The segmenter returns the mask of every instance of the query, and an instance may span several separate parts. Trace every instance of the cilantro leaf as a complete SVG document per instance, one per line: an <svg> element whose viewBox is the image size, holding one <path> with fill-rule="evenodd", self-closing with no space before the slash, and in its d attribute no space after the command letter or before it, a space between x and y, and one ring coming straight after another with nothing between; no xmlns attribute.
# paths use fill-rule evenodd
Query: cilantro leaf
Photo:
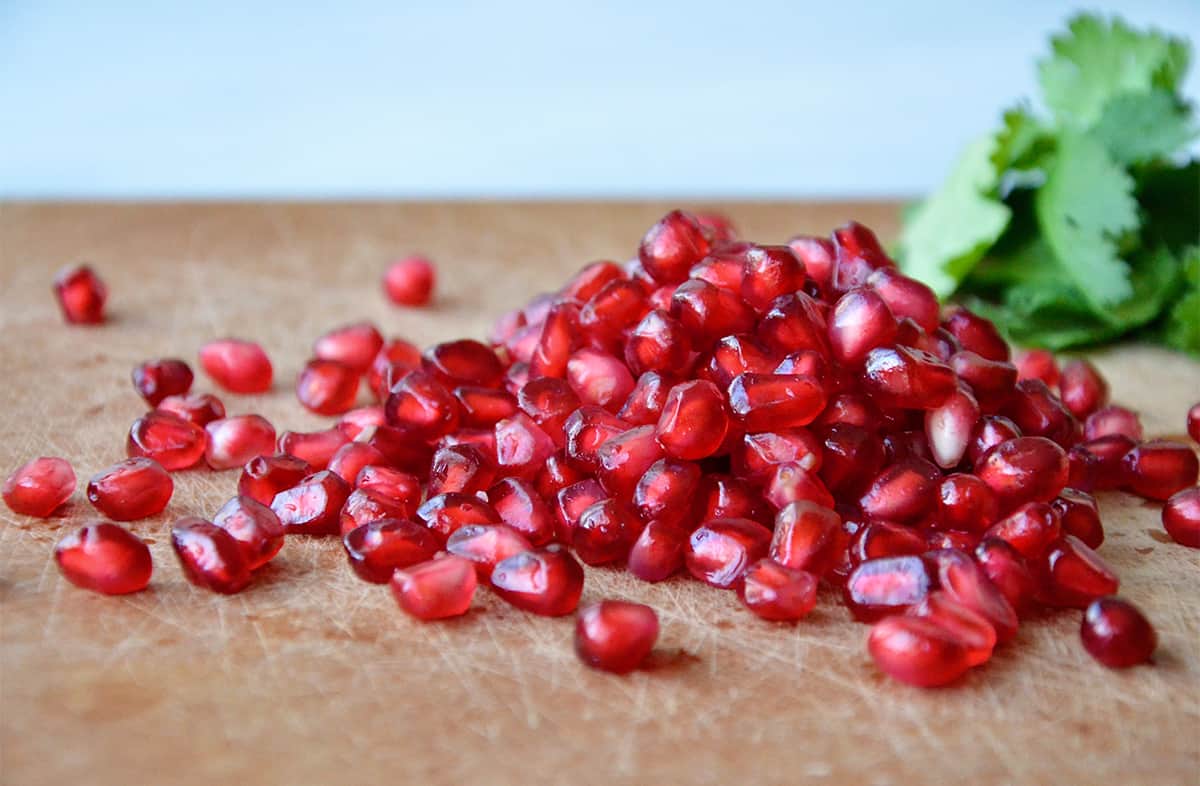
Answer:
<svg viewBox="0 0 1200 786"><path fill-rule="evenodd" d="M1174 304L1166 318L1164 332L1166 343L1176 348L1200 356L1200 246L1193 246L1184 252L1184 259L1181 268L1188 285L1183 296Z"/></svg>
<svg viewBox="0 0 1200 786"><path fill-rule="evenodd" d="M1089 133L1102 143L1116 161L1127 164L1142 163L1169 157L1181 150L1197 135L1197 129L1193 126L1189 107L1170 93L1161 89L1144 93L1126 93L1113 97L1105 106L1097 122Z"/></svg>
<svg viewBox="0 0 1200 786"><path fill-rule="evenodd" d="M1143 235L1147 245L1163 244L1173 249L1181 249L1200 241L1200 161L1193 161L1183 167L1156 167L1144 169L1140 174L1138 199L1146 219Z"/></svg>

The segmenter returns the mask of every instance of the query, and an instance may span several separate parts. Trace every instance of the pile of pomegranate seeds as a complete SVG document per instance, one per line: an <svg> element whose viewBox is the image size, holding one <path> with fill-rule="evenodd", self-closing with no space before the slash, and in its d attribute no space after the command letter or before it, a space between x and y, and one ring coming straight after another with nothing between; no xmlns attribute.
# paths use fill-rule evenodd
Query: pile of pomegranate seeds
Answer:
<svg viewBox="0 0 1200 786"><path fill-rule="evenodd" d="M297 399L310 412L339 418L324 431L280 433L259 415L230 416L212 394L191 394L192 371L180 360L149 361L134 370L134 386L154 409L132 424L127 460L92 478L87 497L108 517L127 521L160 513L172 495L171 472L206 462L212 469L242 468L234 497L210 520L189 515L175 522L171 540L187 580L217 593L238 593L291 537L340 535L350 568L367 583L388 584L402 610L421 621L466 614L480 584L517 608L549 617L576 613L588 566L623 566L645 582L685 574L716 588L733 590L750 612L768 621L795 623L814 610L820 582L838 590L852 618L872 624L867 649L880 669L901 682L930 688L954 682L1015 638L1021 619L1040 607L1083 608L1082 645L1100 662L1115 669L1149 661L1157 644L1153 627L1134 606L1114 596L1120 579L1099 554L1105 535L1093 491L1119 489L1165 502L1163 527L1180 544L1200 549L1200 470L1194 445L1145 437L1138 414L1109 402L1109 386L1092 364L1033 349L1015 356L991 323L961 307L941 309L931 289L901 274L869 229L852 222L827 237L796 236L784 246L743 243L723 217L673 211L649 229L632 261L589 263L560 288L498 318L487 343L465 339L419 349L364 322L338 328L318 338L296 384ZM61 542L55 555L69 581L107 594L137 591L150 580L149 551L117 524L93 523ZM616 673L637 669L653 648L660 626L652 608L622 600L601 600L578 612L574 646L585 664ZM233 394L270 390L272 362L256 343L223 338L200 349L201 368ZM4 499L15 512L46 517L73 493L74 475L62 459L39 459L18 470L4 486ZM69 322L100 322L105 291L92 272L83 268L62 273L55 287ZM383 279L387 297L405 306L428 303L435 278L429 261L415 256L390 265ZM1187 433L1200 441L1199 403L1188 412Z"/></svg>

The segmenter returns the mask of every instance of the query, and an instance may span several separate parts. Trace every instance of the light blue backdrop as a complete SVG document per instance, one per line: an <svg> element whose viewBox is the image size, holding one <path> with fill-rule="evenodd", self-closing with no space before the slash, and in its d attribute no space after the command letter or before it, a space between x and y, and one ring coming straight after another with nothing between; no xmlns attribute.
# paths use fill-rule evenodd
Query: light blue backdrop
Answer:
<svg viewBox="0 0 1200 786"><path fill-rule="evenodd" d="M1078 3L1057 0L758 2L324 2L161 2L0 0L0 197L458 196L759 196L908 195L936 184L961 143L994 124L1001 105L1034 91L1034 59ZM1200 40L1200 0L1115 0L1094 6ZM1196 97L1195 69L1187 90Z"/></svg>

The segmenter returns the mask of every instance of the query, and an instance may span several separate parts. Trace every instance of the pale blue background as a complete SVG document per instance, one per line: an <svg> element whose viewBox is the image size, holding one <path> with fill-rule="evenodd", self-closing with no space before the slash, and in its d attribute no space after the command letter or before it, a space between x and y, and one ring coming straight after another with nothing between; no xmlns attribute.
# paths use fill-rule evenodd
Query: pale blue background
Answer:
<svg viewBox="0 0 1200 786"><path fill-rule="evenodd" d="M0 197L730 196L914 195L938 182L961 143L993 125L1003 103L1034 92L1034 59L1078 3L1054 0L864 2L537 2L161 2L0 0ZM1200 0L1118 0L1093 6L1200 40ZM1194 68L1187 89L1195 99L1197 79Z"/></svg>

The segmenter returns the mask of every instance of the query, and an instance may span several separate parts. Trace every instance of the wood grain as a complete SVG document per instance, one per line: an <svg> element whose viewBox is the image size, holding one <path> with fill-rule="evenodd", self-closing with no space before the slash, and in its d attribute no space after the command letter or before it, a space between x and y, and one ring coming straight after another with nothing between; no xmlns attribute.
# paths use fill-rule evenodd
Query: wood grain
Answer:
<svg viewBox="0 0 1200 786"><path fill-rule="evenodd" d="M1162 643L1157 665L1114 674L1091 661L1078 643L1079 612L1051 613L1023 625L1017 640L954 689L923 693L880 678L864 653L865 632L826 594L811 619L795 627L763 623L741 610L735 597L681 579L650 587L614 570L589 570L585 600L614 596L644 600L659 610L664 628L652 669L620 679L582 669L571 651L571 622L528 617L482 592L468 617L447 624L419 625L400 614L386 591L353 578L335 541L292 540L246 593L226 599L186 585L168 548L167 523L183 513L212 514L234 488L236 473L184 472L165 516L131 525L151 543L157 568L150 591L124 599L102 598L67 585L50 558L53 542L91 513L81 490L89 475L123 456L125 429L142 409L127 380L132 364L151 355L176 355L191 360L203 340L227 333L261 340L277 363L276 389L261 397L226 397L230 412L261 412L282 428L309 428L319 421L299 410L289 388L315 334L363 316L419 343L484 332L492 317L595 257L625 258L664 204L0 205L0 472L42 453L71 457L82 482L66 516L45 523L0 512L0 780L7 784L550 783L1070 783L1196 783L1200 767L1200 613L1197 606L1198 553L1163 541L1157 507L1116 493L1100 499L1109 536L1101 551L1122 573L1123 593L1140 604L1158 627ZM1119 400L1143 410L1149 434L1180 434L1187 405L1200 396L1200 365L1157 349L1125 348L1097 356ZM824 231L852 216L893 234L897 207L887 204L736 204L726 208L750 238L781 241L796 231ZM91 259L111 285L112 324L100 329L68 328L60 322L48 285L59 264ZM443 279L436 308L402 311L385 304L377 280L387 259L416 249L437 259Z"/></svg>

